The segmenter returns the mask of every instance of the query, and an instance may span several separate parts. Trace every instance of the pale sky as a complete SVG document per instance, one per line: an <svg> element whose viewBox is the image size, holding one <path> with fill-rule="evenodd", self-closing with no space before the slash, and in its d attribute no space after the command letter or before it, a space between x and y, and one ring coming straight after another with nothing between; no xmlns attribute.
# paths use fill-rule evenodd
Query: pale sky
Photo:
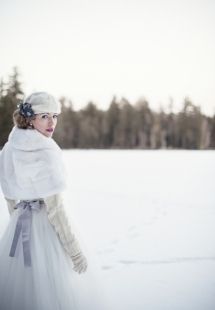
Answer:
<svg viewBox="0 0 215 310"><path fill-rule="evenodd" d="M200 105L203 112L209 115L215 112L215 0L87 0L82 1L66 0L0 0L0 77L6 78L12 71L12 66L18 66L26 95L34 91L47 91L58 97L63 95L69 97L73 102L75 110L84 107L90 99L95 102L98 107L106 109L115 94L118 100L124 96L134 104L140 97L146 97L152 109L158 109L160 105L166 106L172 96L176 110L181 108L184 97L189 96L196 105Z"/></svg>

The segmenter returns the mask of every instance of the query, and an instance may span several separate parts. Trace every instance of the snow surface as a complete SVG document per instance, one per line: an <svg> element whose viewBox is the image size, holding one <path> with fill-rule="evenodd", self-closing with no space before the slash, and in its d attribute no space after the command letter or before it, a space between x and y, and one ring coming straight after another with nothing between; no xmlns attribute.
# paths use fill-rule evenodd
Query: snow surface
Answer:
<svg viewBox="0 0 215 310"><path fill-rule="evenodd" d="M76 225L85 243L92 248L99 262L104 286L113 310L215 310L215 199L214 184L215 166L214 161L215 151L159 150L63 150L67 172L68 187L65 193L65 199L67 211L70 218ZM9 216L2 193L0 193L0 236L4 231L9 220Z"/></svg>

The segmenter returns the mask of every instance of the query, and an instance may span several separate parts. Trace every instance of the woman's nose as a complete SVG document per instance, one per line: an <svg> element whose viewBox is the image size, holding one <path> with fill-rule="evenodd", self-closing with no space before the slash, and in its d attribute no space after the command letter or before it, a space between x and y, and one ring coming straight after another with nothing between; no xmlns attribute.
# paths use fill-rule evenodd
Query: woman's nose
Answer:
<svg viewBox="0 0 215 310"><path fill-rule="evenodd" d="M49 124L53 124L54 122L53 118L51 117L49 117Z"/></svg>

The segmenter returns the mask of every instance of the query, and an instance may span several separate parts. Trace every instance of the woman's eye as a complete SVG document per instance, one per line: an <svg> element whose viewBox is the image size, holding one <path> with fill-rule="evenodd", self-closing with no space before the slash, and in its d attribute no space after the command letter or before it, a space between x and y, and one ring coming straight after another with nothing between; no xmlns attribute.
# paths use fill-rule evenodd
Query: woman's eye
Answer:
<svg viewBox="0 0 215 310"><path fill-rule="evenodd" d="M43 116L42 114L42 119L46 119L50 117L46 114L44 114ZM57 119L58 115L57 114L52 116L54 118L52 119Z"/></svg>

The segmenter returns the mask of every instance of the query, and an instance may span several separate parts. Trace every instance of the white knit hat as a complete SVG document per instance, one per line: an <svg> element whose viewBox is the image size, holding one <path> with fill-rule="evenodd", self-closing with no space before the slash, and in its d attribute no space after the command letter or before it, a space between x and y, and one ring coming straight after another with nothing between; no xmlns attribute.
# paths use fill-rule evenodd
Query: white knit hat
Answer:
<svg viewBox="0 0 215 310"><path fill-rule="evenodd" d="M42 113L57 113L57 114L61 113L61 106L60 102L56 100L53 96L45 92L37 92L33 93L24 100L23 104L30 104L32 109L35 114Z"/></svg>

